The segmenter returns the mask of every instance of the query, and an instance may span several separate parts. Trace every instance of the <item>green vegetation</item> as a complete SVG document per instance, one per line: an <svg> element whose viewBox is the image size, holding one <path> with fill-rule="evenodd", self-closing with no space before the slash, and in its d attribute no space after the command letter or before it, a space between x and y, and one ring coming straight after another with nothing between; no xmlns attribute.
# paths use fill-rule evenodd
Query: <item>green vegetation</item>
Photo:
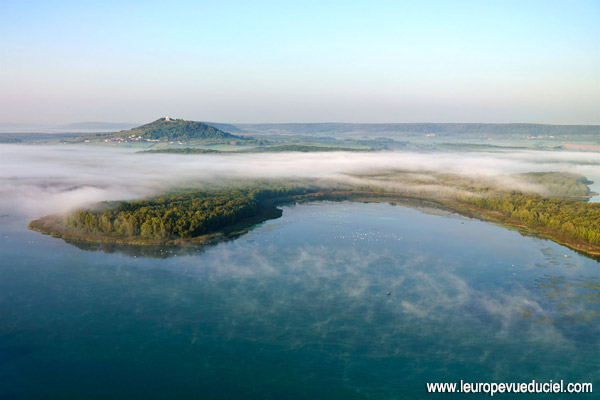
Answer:
<svg viewBox="0 0 600 400"><path fill-rule="evenodd" d="M587 254L600 255L600 204L582 201L589 197L588 181L582 176L566 173L531 173L500 177L494 180L444 174L389 171L381 174L355 176L356 183L353 187L339 183L318 187L305 183L284 185L277 183L260 183L235 189L189 190L140 201L99 203L93 208L79 210L67 216L49 216L31 222L30 228L64 238L104 242L144 244L179 243L183 240L202 241L204 236L228 229L245 220L255 218L254 222L260 222L262 215L277 216L275 205L283 201L314 200L318 199L341 200L395 201L399 199L415 199L429 202L452 211L529 229ZM519 184L535 184L545 188L546 196L506 188L503 184L509 179L520 179Z"/></svg>
<svg viewBox="0 0 600 400"><path fill-rule="evenodd" d="M188 147L184 148L169 148L153 149L141 151L137 153L157 153L178 154L204 154L227 153L233 153L235 152L217 150L213 149L195 148L191 148Z"/></svg>
<svg viewBox="0 0 600 400"><path fill-rule="evenodd" d="M515 150L523 150L529 148L524 146L510 146L506 145L502 146L500 145L473 143L441 143L434 146L438 150L461 151L492 151Z"/></svg>
<svg viewBox="0 0 600 400"><path fill-rule="evenodd" d="M204 191L191 191L174 193L151 199L131 202L101 202L92 208L78 210L68 216L56 216L50 220L42 218L31 223L30 228L63 237L95 241L134 242L140 244L153 244L171 240L196 238L231 226L245 219L258 216L261 212L265 214L274 209L273 199L309 193L309 188L291 186L287 187L263 185L261 187L245 189L223 189ZM49 221L54 228L47 230Z"/></svg>
<svg viewBox="0 0 600 400"><path fill-rule="evenodd" d="M140 136L145 139L162 140L166 140L170 141L177 140L204 139L221 140L244 140L244 138L224 132L216 128L200 122L182 120L180 119L171 119L161 118L151 123L126 131L122 131L118 133L121 137Z"/></svg>
<svg viewBox="0 0 600 400"><path fill-rule="evenodd" d="M284 136L267 136L274 141L278 141L281 144L294 144L303 145L330 146L351 148L367 150L371 151L376 150L382 150L405 149L409 142L396 140L391 138L381 137L363 139L344 137L321 136L315 135L306 135Z"/></svg>
<svg viewBox="0 0 600 400"><path fill-rule="evenodd" d="M337 151L350 152L355 152L372 151L372 149L362 149L342 147L328 146L305 145L299 144L287 144L283 145L269 146L263 147L259 147L247 150L245 152L258 152L262 153L267 152L333 152Z"/></svg>
<svg viewBox="0 0 600 400"><path fill-rule="evenodd" d="M359 152L370 151L372 150L341 147L305 145L290 144L288 145L279 145L273 146L255 147L238 151L224 151L211 149L197 148L164 148L141 151L138 153L157 153L180 154L202 154L219 153L223 154L244 153L259 153L282 152L337 152L341 151L346 152Z"/></svg>
<svg viewBox="0 0 600 400"><path fill-rule="evenodd" d="M550 195L554 196L581 199L586 199L597 193L591 192L588 185L593 183L583 176L571 173L563 172L532 172L517 175L530 183L541 185L547 189Z"/></svg>
<svg viewBox="0 0 600 400"><path fill-rule="evenodd" d="M574 200L558 198L545 198L539 195L525 194L517 191L494 196L484 196L478 197L474 196L458 198L462 202L474 205L484 210L499 212L503 218L499 218L506 222L511 222L549 234L555 239L566 244L581 244L596 247L596 252L600 251L600 203L587 203Z"/></svg>
<svg viewBox="0 0 600 400"><path fill-rule="evenodd" d="M591 183L584 177L576 174L557 172L544 172L520 174L483 179L449 174L419 173L400 171L391 171L385 173L355 176L365 182L363 189L378 191L381 197L393 192L408 197L433 200L455 211L489 219L537 232L560 243L589 254L600 255L600 204L585 202L592 194L587 185ZM535 193L510 189L508 183L515 185L534 184L545 192L544 196Z"/></svg>
<svg viewBox="0 0 600 400"><path fill-rule="evenodd" d="M295 145L353 148L374 151L378 150L473 151L499 151L528 149L597 151L600 126L596 125L489 124L403 123L374 124L332 123L288 124L230 124L161 118L153 122L127 130L132 124L89 123L78 123L55 127L51 129L84 130L88 133L19 133L18 138L27 143L63 143L122 144L140 148L178 146L185 145L189 147L215 145L228 147L218 150L235 150L231 146L254 147L258 146ZM107 129L115 129L110 133L98 133ZM0 134L0 136L17 136L13 133Z"/></svg>
<svg viewBox="0 0 600 400"><path fill-rule="evenodd" d="M177 119L167 118L161 118L153 122L130 129L113 133L79 136L70 140L71 143L140 143L155 144L152 142L171 143L175 143L180 144L194 142L199 142L207 144L226 143L231 145L256 144L256 140L242 136L235 135L223 131L212 125L200 122Z"/></svg>

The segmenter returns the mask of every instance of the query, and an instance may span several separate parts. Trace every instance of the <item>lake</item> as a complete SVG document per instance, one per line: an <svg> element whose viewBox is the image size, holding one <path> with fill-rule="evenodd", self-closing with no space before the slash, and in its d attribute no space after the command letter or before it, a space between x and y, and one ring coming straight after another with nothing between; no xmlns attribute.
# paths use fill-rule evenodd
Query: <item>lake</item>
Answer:
<svg viewBox="0 0 600 400"><path fill-rule="evenodd" d="M457 397L425 393L426 382L521 382L540 381L591 382L597 385L600 372L600 263L547 240L526 236L500 226L446 213L378 203L319 202L283 207L283 217L265 222L244 236L193 253L164 250L164 257L135 257L123 252L86 251L54 238L26 230L27 218L5 212L0 219L0 398L243 398L266 399L430 398ZM531 398L526 395L496 394L501 398ZM552 399L571 397L551 394ZM592 398L579 393L576 398Z"/></svg>

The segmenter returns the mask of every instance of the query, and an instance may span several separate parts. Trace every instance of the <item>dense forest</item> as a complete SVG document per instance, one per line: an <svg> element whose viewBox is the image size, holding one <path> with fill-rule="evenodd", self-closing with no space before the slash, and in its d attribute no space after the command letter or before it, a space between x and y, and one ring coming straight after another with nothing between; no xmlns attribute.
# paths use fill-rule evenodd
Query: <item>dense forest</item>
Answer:
<svg viewBox="0 0 600 400"><path fill-rule="evenodd" d="M200 122L177 119L171 119L161 118L151 123L140 126L130 130L120 132L116 134L125 137L134 135L139 136L145 139L162 140L179 140L202 139L216 139L239 140L245 139L240 136L236 136L222 131L212 126Z"/></svg>
<svg viewBox="0 0 600 400"><path fill-rule="evenodd" d="M176 193L146 200L127 202L103 202L90 209L81 209L63 218L63 224L67 227L83 233L95 233L122 237L139 236L143 238L163 239L180 238L184 239L200 236L234 224L245 218L252 217L258 214L263 201L274 198L307 193L307 188L276 186L245 189L227 189L204 191L195 191Z"/></svg>
<svg viewBox="0 0 600 400"><path fill-rule="evenodd" d="M560 198L547 198L537 195L518 192L512 192L491 196L463 196L458 200L475 205L483 209L499 212L506 217L517 220L531 228L543 228L555 233L556 237L584 242L596 246L600 246L600 203L588 203L575 200Z"/></svg>

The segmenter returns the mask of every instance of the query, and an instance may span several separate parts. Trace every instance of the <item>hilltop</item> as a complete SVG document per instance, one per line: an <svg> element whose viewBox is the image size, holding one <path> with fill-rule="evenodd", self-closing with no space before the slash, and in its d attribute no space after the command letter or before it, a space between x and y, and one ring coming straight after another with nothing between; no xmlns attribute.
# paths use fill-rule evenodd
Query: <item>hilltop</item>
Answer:
<svg viewBox="0 0 600 400"><path fill-rule="evenodd" d="M159 144L159 147L173 145L211 146L216 145L235 146L262 145L268 142L264 140L257 140L250 137L225 132L221 128L234 131L239 129L226 124L209 123L164 117L150 123L117 132L81 135L71 138L60 138L60 143L79 143L140 144L154 146Z"/></svg>
<svg viewBox="0 0 600 400"><path fill-rule="evenodd" d="M80 136L69 141L74 143L89 142L98 143L122 143L167 142L180 144L193 142L214 144L221 143L239 144L249 142L248 138L231 134L223 131L215 127L202 122L175 119L168 117L164 117L153 122L130 129L117 132L104 134L98 133L92 136Z"/></svg>
<svg viewBox="0 0 600 400"><path fill-rule="evenodd" d="M165 117L144 125L128 130L121 131L111 136L117 138L152 141L168 141L211 140L239 140L244 138L230 134L219 129L201 122L182 120L184 119L173 119L169 117Z"/></svg>

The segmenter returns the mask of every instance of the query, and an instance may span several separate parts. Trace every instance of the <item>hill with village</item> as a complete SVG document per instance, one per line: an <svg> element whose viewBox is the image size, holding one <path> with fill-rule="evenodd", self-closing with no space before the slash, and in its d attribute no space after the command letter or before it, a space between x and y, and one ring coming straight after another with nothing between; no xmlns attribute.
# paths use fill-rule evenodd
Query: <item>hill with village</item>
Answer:
<svg viewBox="0 0 600 400"><path fill-rule="evenodd" d="M201 122L165 117L144 125L128 130L118 132L112 136L131 140L154 141L178 141L201 140L211 140L222 141L244 139L239 136L234 135L223 131L219 129Z"/></svg>
<svg viewBox="0 0 600 400"><path fill-rule="evenodd" d="M242 141L248 140L247 138L229 133L223 131L215 127L202 122L193 121L164 117L150 123L130 129L108 134L97 134L93 136L80 137L80 139L87 142L171 142L186 143L192 141L205 141L223 143Z"/></svg>

